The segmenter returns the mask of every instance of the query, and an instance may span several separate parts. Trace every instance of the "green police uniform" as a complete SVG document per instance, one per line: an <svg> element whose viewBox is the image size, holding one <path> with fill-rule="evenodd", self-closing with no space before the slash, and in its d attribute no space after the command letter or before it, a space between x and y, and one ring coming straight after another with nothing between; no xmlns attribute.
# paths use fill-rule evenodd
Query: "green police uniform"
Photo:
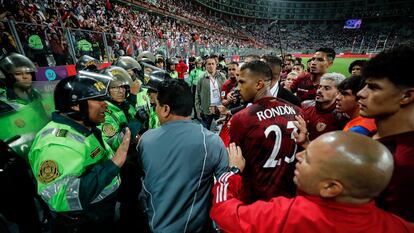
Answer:
<svg viewBox="0 0 414 233"><path fill-rule="evenodd" d="M83 52L89 52L93 51L93 48L91 43L85 39L81 39L83 40L78 41L77 46L78 50L82 51Z"/></svg>
<svg viewBox="0 0 414 233"><path fill-rule="evenodd" d="M204 73L203 69L201 68L196 68L194 69L190 72L190 75L189 80L190 86L196 86L201 77Z"/></svg>
<svg viewBox="0 0 414 233"><path fill-rule="evenodd" d="M160 125L159 120L157 114L155 110L156 109L152 107L150 108L149 123L149 129L154 129L159 127Z"/></svg>
<svg viewBox="0 0 414 233"><path fill-rule="evenodd" d="M146 88L141 88L141 90L137 93L136 97L137 97L136 109L140 108L138 107L143 107L144 105L144 107L148 106L149 98L147 92L148 89Z"/></svg>
<svg viewBox="0 0 414 233"><path fill-rule="evenodd" d="M169 73L172 79L173 78L178 79L178 72L177 71L173 71Z"/></svg>
<svg viewBox="0 0 414 233"><path fill-rule="evenodd" d="M122 131L126 126L128 122L127 116L125 114L123 110L114 104L108 101L106 101L108 105L108 109L105 113L105 121L98 126L102 131L103 138L110 146L113 150L116 150L122 142L123 135L124 135Z"/></svg>
<svg viewBox="0 0 414 233"><path fill-rule="evenodd" d="M94 219L111 219L115 205L115 194L120 184L119 169L110 159L115 155L109 146L102 140L100 130L94 127L90 130L70 119L53 112L52 120L37 134L29 154L29 161L34 175L37 181L37 190L39 194L48 205L51 210L55 212L64 212L68 214L73 214L82 218L86 216L94 216Z"/></svg>

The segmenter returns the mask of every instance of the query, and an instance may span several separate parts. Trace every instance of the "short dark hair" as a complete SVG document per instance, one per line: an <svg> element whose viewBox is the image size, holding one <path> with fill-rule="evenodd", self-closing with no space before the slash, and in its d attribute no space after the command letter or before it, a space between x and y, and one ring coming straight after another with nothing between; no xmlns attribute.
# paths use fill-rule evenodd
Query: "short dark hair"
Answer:
<svg viewBox="0 0 414 233"><path fill-rule="evenodd" d="M401 46L396 48L382 52L367 62L362 72L364 78L370 78L379 79L386 78L395 85L399 86L414 87L414 79L412 76L411 70L407 67L411 66L412 59L414 55L414 48L407 46Z"/></svg>
<svg viewBox="0 0 414 233"><path fill-rule="evenodd" d="M244 60L246 60L246 58L252 58L254 60L260 60L260 56L255 54L249 54L245 56Z"/></svg>
<svg viewBox="0 0 414 233"><path fill-rule="evenodd" d="M266 63L270 66L272 67L277 66L282 67L283 62L282 61L279 57L272 55L266 54L268 55L264 55L263 54L262 59L265 60L265 64Z"/></svg>
<svg viewBox="0 0 414 233"><path fill-rule="evenodd" d="M179 79L166 79L158 85L158 91L157 100L161 106L168 105L172 114L180 116L191 116L193 102L191 90L187 83L183 80Z"/></svg>
<svg viewBox="0 0 414 233"><path fill-rule="evenodd" d="M353 76L348 78L347 78L340 83L337 87L337 89L341 92L348 90L351 90L353 95L357 97L357 93L364 87L364 83L362 77L360 76Z"/></svg>
<svg viewBox="0 0 414 233"><path fill-rule="evenodd" d="M217 58L218 60L219 56L220 55L214 54L211 55L207 58L205 59L212 59L210 58L216 59Z"/></svg>
<svg viewBox="0 0 414 233"><path fill-rule="evenodd" d="M211 55L207 57L206 56L205 61L207 61L209 59L213 59L216 63L216 58L219 57L215 55Z"/></svg>
<svg viewBox="0 0 414 233"><path fill-rule="evenodd" d="M303 69L305 69L305 66L301 63L297 63L292 66L299 66Z"/></svg>
<svg viewBox="0 0 414 233"><path fill-rule="evenodd" d="M350 64L348 70L349 74L350 73L352 72L352 68L355 66L365 67L363 66L365 65L367 61L365 60L356 60L351 63Z"/></svg>
<svg viewBox="0 0 414 233"><path fill-rule="evenodd" d="M229 65L234 65L239 66L239 63L235 61L230 62L228 65L231 66Z"/></svg>
<svg viewBox="0 0 414 233"><path fill-rule="evenodd" d="M328 59L331 59L329 60L334 61L336 54L335 50L331 48L323 47L324 48L320 48L315 51L316 52L323 52L327 54Z"/></svg>
<svg viewBox="0 0 414 233"><path fill-rule="evenodd" d="M255 60L255 61L244 63L240 69L242 71L246 69L249 69L252 73L263 76L265 77L265 81L270 81L272 78L272 71L269 65L264 62L259 60Z"/></svg>

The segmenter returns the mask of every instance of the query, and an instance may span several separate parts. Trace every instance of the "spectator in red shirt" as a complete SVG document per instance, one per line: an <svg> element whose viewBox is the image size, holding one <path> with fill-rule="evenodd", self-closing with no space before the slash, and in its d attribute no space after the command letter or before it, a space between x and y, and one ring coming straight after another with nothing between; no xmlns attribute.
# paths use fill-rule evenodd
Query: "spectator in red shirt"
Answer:
<svg viewBox="0 0 414 233"><path fill-rule="evenodd" d="M259 200L268 200L272 197L277 196L283 196L290 197L295 194L295 187L292 181L293 175L295 156L297 150L297 146L293 137L293 133L296 129L294 122L297 116L302 115L301 109L294 105L280 100L270 94L269 88L272 77L272 72L269 66L265 62L256 60L243 64L240 69L240 73L238 79L238 87L243 102L253 104L248 107L233 115L230 121L230 127L229 132L230 138L230 142L234 142L239 145L246 153L246 168L243 175L242 186L240 193L240 197L244 202L249 203Z"/></svg>
<svg viewBox="0 0 414 233"><path fill-rule="evenodd" d="M412 184L414 173L414 79L412 76L412 72L408 67L412 66L411 61L414 54L414 47L400 47L392 50L380 53L375 57L368 61L363 71L363 75L366 81L365 87L358 93L360 108L360 115L366 117L375 119L377 126L377 133L374 137L386 146L392 153L394 157L395 169L390 183L387 188L380 196L377 200L378 205L384 209L398 215L408 221L414 222L414 187Z"/></svg>
<svg viewBox="0 0 414 233"><path fill-rule="evenodd" d="M368 137L354 133L338 131L322 135L311 143L306 151L298 153L294 179L299 191L297 197L289 199L284 197L276 197L267 202L259 201L249 205L239 200L239 193L241 189L241 178L240 173L244 176L246 162L241 154L241 150L232 143L229 148L229 158L230 172L223 174L213 188L213 206L210 212L210 216L224 232L233 233L247 232L264 233L285 233L308 232L329 233L333 232L340 233L352 232L357 233L413 233L414 229L411 224L396 216L376 207L373 198L379 194L387 185L391 178L393 167L392 155L384 146Z"/></svg>
<svg viewBox="0 0 414 233"><path fill-rule="evenodd" d="M310 73L304 73L300 75L294 80L289 89L291 91L297 95L302 101L307 100L312 100L316 97L316 92L320 82L320 78L325 74L332 65L336 54L334 50L330 48L319 48L315 53L311 61L310 66Z"/></svg>
<svg viewBox="0 0 414 233"><path fill-rule="evenodd" d="M344 125L343 120L340 115L335 112L336 104L336 96L338 95L338 91L337 87L345 78L345 76L339 73L327 73L322 76L321 81L318 88L315 100L315 104L312 106L304 107L305 116L307 120L307 127L309 134L310 141L324 133L336 130L342 129Z"/></svg>
<svg viewBox="0 0 414 233"><path fill-rule="evenodd" d="M186 74L188 70L188 66L185 64L184 60L180 57L178 57L179 61L179 62L176 66L176 70L178 73L178 78L180 79L184 79L184 75Z"/></svg>

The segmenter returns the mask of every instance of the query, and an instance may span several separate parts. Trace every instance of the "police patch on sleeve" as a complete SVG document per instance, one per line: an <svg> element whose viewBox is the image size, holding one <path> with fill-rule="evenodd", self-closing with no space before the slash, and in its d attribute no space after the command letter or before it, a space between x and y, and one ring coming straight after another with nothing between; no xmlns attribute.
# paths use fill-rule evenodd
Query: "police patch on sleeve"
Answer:
<svg viewBox="0 0 414 233"><path fill-rule="evenodd" d="M42 162L39 170L38 177L40 181L41 182L46 184L51 182L60 176L58 169L57 163L55 161L51 160L46 160Z"/></svg>
<svg viewBox="0 0 414 233"><path fill-rule="evenodd" d="M103 124L102 128L102 132L103 132L105 136L110 137L114 136L115 134L115 129L111 124L107 123Z"/></svg>

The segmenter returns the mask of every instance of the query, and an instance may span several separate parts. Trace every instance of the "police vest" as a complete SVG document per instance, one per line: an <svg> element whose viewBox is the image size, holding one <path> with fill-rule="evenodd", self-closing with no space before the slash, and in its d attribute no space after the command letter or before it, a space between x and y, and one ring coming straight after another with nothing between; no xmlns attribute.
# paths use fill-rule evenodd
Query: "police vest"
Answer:
<svg viewBox="0 0 414 233"><path fill-rule="evenodd" d="M118 107L111 102L107 101L108 107L107 111L105 113L105 120L102 124L98 126L102 131L103 140L107 142L114 151L119 147L122 141L124 134L122 131L126 126L128 122L127 117L123 111L123 110Z"/></svg>
<svg viewBox="0 0 414 233"><path fill-rule="evenodd" d="M178 78L178 72L176 71L172 71L174 72L170 72L170 76L173 78L179 79Z"/></svg>
<svg viewBox="0 0 414 233"><path fill-rule="evenodd" d="M37 181L37 189L39 194L48 205L50 209L56 212L75 211L80 211L84 209L80 202L79 195L80 177L87 169L95 164L111 159L114 155L113 151L105 142L103 147L94 135L85 136L75 130L69 125L53 122L50 122L37 134L29 155L29 161ZM118 174L99 194L90 204L96 204L102 201L107 197L116 192L120 184L120 178Z"/></svg>
<svg viewBox="0 0 414 233"><path fill-rule="evenodd" d="M143 106L147 107L146 106L148 105L149 99L147 92L147 89L145 88L141 88L143 89L139 91L136 96L137 96L137 102L136 107L138 110L138 107Z"/></svg>
<svg viewBox="0 0 414 233"><path fill-rule="evenodd" d="M80 40L77 44L78 49L80 49L82 51L88 52L89 51L93 51L92 46L92 44L88 41L84 39Z"/></svg>
<svg viewBox="0 0 414 233"><path fill-rule="evenodd" d="M149 124L149 128L152 129L158 128L160 125L158 117L155 110L151 107L150 109Z"/></svg>

